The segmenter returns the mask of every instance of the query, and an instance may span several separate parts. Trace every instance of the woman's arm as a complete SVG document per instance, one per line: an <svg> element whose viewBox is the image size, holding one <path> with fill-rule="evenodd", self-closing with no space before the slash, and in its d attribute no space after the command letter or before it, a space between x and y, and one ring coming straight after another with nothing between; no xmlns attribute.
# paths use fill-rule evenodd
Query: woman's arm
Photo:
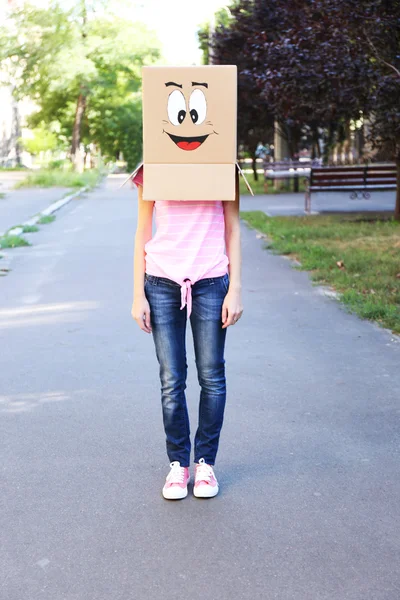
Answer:
<svg viewBox="0 0 400 600"><path fill-rule="evenodd" d="M135 237L134 252L134 262L133 281L134 285L133 294L133 302L131 314L138 324L140 328L148 333L151 333L150 314L150 308L144 292L145 256L144 246L152 237L152 221L154 202L143 200L143 188L139 184L138 189L138 219Z"/></svg>
<svg viewBox="0 0 400 600"><path fill-rule="evenodd" d="M223 305L222 314L223 328L227 327L235 323L239 319L243 312L241 293L242 288L241 281L241 241L239 211L239 182L238 173L236 173L236 196L235 201L223 201L225 222L225 242L227 255L229 259L229 271L230 283L228 292Z"/></svg>

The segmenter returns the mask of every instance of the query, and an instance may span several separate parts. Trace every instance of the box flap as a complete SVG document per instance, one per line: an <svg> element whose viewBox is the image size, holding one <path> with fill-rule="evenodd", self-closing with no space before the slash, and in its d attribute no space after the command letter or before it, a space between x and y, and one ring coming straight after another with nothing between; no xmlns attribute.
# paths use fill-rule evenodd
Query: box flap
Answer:
<svg viewBox="0 0 400 600"><path fill-rule="evenodd" d="M235 189L235 164L150 164L146 163L144 171L143 199L150 201L163 201L167 200L182 201L234 201L236 196Z"/></svg>
<svg viewBox="0 0 400 600"><path fill-rule="evenodd" d="M129 180L133 180L137 173L143 165L143 162L142 162L138 164L138 165L135 169L124 181L119 187L118 189L121 189Z"/></svg>
<svg viewBox="0 0 400 600"><path fill-rule="evenodd" d="M254 197L254 194L252 189L243 171L240 167L238 163L236 161L236 166L238 171L240 175L243 179L247 188L252 196ZM133 180L139 170L143 165L144 163L142 162L138 164L138 165L135 169L124 181L119 187L120 190L129 180ZM212 170L215 175L215 172L212 168ZM166 164L162 166L165 168ZM214 165L217 166L222 166L220 165ZM165 196L164 199L166 199Z"/></svg>
<svg viewBox="0 0 400 600"><path fill-rule="evenodd" d="M237 162L236 165L236 166L240 175L241 175L245 182L247 188L252 196L254 197L254 195L253 191L244 174L244 173Z"/></svg>

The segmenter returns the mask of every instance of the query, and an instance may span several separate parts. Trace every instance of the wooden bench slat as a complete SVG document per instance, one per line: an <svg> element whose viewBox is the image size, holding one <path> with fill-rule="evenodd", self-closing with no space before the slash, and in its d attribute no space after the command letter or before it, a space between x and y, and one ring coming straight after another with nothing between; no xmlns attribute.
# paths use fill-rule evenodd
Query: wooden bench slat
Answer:
<svg viewBox="0 0 400 600"><path fill-rule="evenodd" d="M378 178L371 178L364 180L364 178L342 179L337 178L333 178L328 180L322 179L314 179L311 181L311 185L329 186L337 183L341 183L344 185L348 185L352 184L356 185L358 184L367 185L391 183L396 183L396 178L392 177Z"/></svg>
<svg viewBox="0 0 400 600"><path fill-rule="evenodd" d="M379 177L371 176L366 178L367 183L380 182L387 182L391 181L392 182L396 182L396 177L391 175L387 175L383 177Z"/></svg>
<svg viewBox="0 0 400 600"><path fill-rule="evenodd" d="M381 171L391 171L396 172L396 165L374 165L372 166L353 166L323 167L315 167L312 169L314 173L321 172L343 172L360 171L364 171L366 168L368 172Z"/></svg>
<svg viewBox="0 0 400 600"><path fill-rule="evenodd" d="M313 181L319 181L342 180L352 180L357 179L364 180L364 178L363 174L359 174L353 173L355 174L346 174L343 176L338 175L340 174L319 174L317 175L313 174L312 177Z"/></svg>
<svg viewBox="0 0 400 600"><path fill-rule="evenodd" d="M356 186L352 185L340 186L331 186L327 187L323 186L310 186L309 191L325 191L323 192L331 191L363 191L376 190L374 191L389 189L396 189L396 183L391 184L373 185L363 186L365 185Z"/></svg>

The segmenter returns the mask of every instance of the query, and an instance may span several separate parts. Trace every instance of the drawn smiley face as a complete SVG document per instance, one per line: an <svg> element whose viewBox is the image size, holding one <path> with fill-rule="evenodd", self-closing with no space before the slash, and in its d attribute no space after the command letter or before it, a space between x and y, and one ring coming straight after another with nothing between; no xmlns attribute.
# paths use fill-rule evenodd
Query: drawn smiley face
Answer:
<svg viewBox="0 0 400 600"><path fill-rule="evenodd" d="M143 159L146 164L182 164L226 164L235 162L237 145L236 134L237 104L237 67L230 65L206 65L189 67L151 66L143 67Z"/></svg>
<svg viewBox="0 0 400 600"><path fill-rule="evenodd" d="M207 100L206 93L208 89L208 83L192 81L190 94L188 98L185 97L182 84L171 81L167 81L164 86L173 88L168 97L167 104L167 110L168 120L163 120L164 126L163 130L177 147L185 151L193 151L200 147L207 139L212 134L218 133L213 130L213 124L206 120L207 116ZM182 131L177 130L171 131L171 125L175 128L182 127Z"/></svg>

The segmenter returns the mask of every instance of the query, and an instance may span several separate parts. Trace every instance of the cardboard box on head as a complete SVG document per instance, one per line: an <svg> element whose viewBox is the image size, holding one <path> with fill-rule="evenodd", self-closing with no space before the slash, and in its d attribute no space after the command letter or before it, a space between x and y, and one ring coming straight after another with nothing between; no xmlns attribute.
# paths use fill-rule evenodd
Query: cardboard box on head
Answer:
<svg viewBox="0 0 400 600"><path fill-rule="evenodd" d="M212 200L235 201L236 179L236 169L244 176L236 162L237 98L237 67L230 65L213 65L188 67L143 67L143 159L144 168L143 199L152 201L171 200ZM136 174L137 168L130 177ZM251 193L251 188L245 180Z"/></svg>

